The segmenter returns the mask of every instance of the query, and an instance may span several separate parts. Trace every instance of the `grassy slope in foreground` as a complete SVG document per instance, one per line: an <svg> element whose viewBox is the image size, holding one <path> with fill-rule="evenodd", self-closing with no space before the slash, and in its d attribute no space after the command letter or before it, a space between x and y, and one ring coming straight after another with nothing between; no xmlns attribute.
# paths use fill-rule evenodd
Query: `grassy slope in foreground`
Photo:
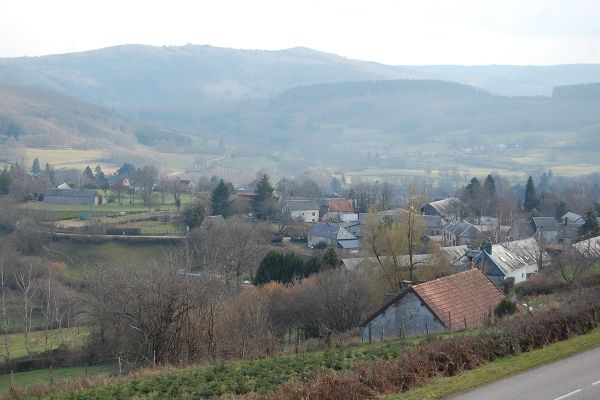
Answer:
<svg viewBox="0 0 600 400"><path fill-rule="evenodd" d="M141 398L162 398L181 399L214 398L227 394L239 394L253 392L266 393L276 389L280 385L292 378L307 379L325 372L347 370L360 361L397 357L404 347L420 343L424 338L418 337L373 344L367 344L334 348L327 351L318 351L253 360L230 362L197 368L190 368L157 374L153 373L149 376L140 375L85 390L48 394L39 398L67 400L93 400Z"/></svg>
<svg viewBox="0 0 600 400"><path fill-rule="evenodd" d="M544 348L517 355L500 358L475 370L468 371L453 377L434 378L428 385L397 395L388 396L386 400L431 400L442 399L447 396L472 389L535 367L555 361L592 348L600 345L600 327L596 327L590 333L552 344Z"/></svg>

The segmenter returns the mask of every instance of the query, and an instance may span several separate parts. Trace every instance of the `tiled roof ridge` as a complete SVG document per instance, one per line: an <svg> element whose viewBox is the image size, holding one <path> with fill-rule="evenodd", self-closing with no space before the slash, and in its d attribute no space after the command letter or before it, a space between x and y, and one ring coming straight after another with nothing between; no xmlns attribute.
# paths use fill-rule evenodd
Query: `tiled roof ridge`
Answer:
<svg viewBox="0 0 600 400"><path fill-rule="evenodd" d="M475 269L476 268L471 268L464 271L459 272L454 274L442 277L432 280L415 285L411 286L414 288L424 287L426 285L431 284L437 282L441 280L446 280L446 279L455 277L462 274L465 274Z"/></svg>

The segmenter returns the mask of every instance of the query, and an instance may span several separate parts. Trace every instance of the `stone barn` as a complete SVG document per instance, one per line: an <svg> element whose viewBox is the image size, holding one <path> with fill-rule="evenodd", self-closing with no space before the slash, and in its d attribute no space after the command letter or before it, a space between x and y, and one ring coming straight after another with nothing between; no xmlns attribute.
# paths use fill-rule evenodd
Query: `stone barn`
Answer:
<svg viewBox="0 0 600 400"><path fill-rule="evenodd" d="M390 300L380 309L360 325L363 342L371 342L403 337L416 336L474 327L481 325L488 320L495 307L506 297L487 276L477 269L471 269L446 277L412 286Z"/></svg>

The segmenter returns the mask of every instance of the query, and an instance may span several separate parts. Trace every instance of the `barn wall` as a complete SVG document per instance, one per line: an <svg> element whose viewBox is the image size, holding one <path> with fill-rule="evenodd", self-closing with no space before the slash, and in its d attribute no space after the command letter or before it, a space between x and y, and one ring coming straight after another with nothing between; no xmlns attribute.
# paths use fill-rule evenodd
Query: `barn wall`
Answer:
<svg viewBox="0 0 600 400"><path fill-rule="evenodd" d="M361 329L362 338L364 342L370 342L402 337L424 335L428 332L433 333L441 332L447 330L444 326L421 301L414 293L409 292L399 300L396 304L392 305Z"/></svg>

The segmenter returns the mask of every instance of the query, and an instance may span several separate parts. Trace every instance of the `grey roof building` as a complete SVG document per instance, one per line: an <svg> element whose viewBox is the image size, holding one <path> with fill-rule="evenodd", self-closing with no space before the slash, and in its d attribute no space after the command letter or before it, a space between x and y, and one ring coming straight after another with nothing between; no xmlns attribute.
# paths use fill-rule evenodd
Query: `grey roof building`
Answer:
<svg viewBox="0 0 600 400"><path fill-rule="evenodd" d="M509 237L513 240L517 240L526 239L534 236L536 232L535 226L532 221L513 221L509 230Z"/></svg>
<svg viewBox="0 0 600 400"><path fill-rule="evenodd" d="M450 246L465 245L481 243L484 239L483 235L476 226L466 221L456 220L451 221L443 227L443 241L444 245Z"/></svg>
<svg viewBox="0 0 600 400"><path fill-rule="evenodd" d="M425 215L438 215L448 220L449 219L456 218L462 214L463 205L461 200L455 197L452 197L444 199L435 201L425 204L421 209L421 213Z"/></svg>
<svg viewBox="0 0 600 400"><path fill-rule="evenodd" d="M340 242L349 240L356 241L357 238L340 225L332 224L321 222L317 222L309 232L308 237L308 243L309 247L313 247L321 243L336 247L343 247Z"/></svg>
<svg viewBox="0 0 600 400"><path fill-rule="evenodd" d="M84 189L69 189L47 188L44 193L44 203L53 204L85 205L91 205L98 204L99 200L99 197L96 190Z"/></svg>

